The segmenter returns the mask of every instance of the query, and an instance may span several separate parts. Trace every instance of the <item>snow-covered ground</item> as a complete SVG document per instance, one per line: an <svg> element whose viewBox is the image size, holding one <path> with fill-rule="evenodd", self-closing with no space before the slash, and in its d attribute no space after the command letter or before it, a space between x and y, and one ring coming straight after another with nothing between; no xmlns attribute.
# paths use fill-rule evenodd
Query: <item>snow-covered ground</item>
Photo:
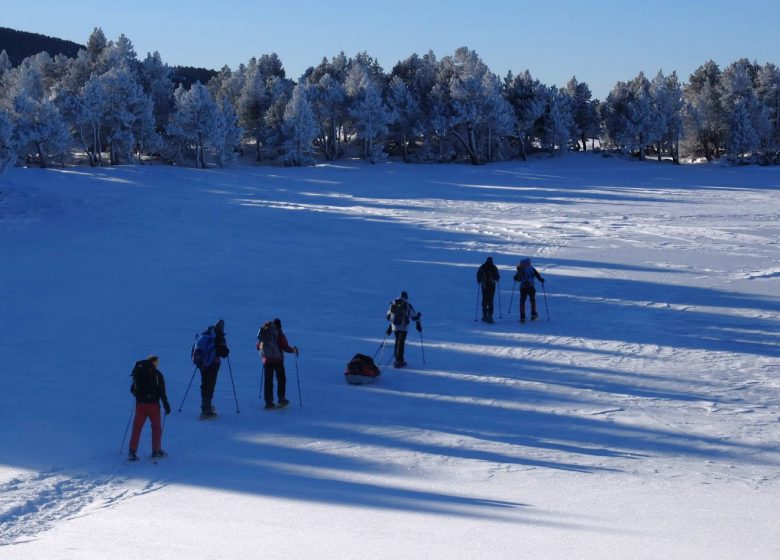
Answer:
<svg viewBox="0 0 780 560"><path fill-rule="evenodd" d="M0 393L0 559L168 558L172 559L329 558L774 559L780 558L780 168L662 165L579 155L482 166L340 163L300 169L249 166L205 171L158 166L13 170L0 177L0 341L3 389ZM165 424L166 461L126 465L120 443L132 409L128 375L134 361L151 353L159 354L174 411ZM372 386L347 386L343 366L357 352L372 354L381 348L388 302L403 289L423 315L424 357L417 332L409 333L407 370L384 368L391 352L381 350L383 375ZM188 354L194 334L221 317L225 320L231 360L221 368L215 401L221 416L214 422L198 422L198 378L177 413L193 373ZM300 359L287 358L289 408L266 413L259 398L260 366L254 343L259 324L280 316L291 343L301 347ZM530 256L547 281L539 296L541 320L520 326L511 276L520 256ZM502 272L495 325L476 322L476 268L491 254ZM147 425L139 452L150 453Z"/></svg>

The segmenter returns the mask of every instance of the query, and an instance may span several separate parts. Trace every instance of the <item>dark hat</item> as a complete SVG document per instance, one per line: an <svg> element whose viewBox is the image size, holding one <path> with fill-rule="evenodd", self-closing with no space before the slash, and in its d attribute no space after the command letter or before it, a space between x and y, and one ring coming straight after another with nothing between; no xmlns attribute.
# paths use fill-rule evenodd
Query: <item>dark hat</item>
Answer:
<svg viewBox="0 0 780 560"><path fill-rule="evenodd" d="M493 260L492 256L488 256L486 260L487 263L492 263L493 261Z"/></svg>
<svg viewBox="0 0 780 560"><path fill-rule="evenodd" d="M275 318L274 320L273 318L273 323L277 328L281 329L283 327L279 318Z"/></svg>
<svg viewBox="0 0 780 560"><path fill-rule="evenodd" d="M219 332L224 332L224 321L225 320L221 319L215 324L215 330Z"/></svg>
<svg viewBox="0 0 780 560"><path fill-rule="evenodd" d="M406 291L402 291L400 295L401 298L405 300L408 300L408 295Z"/></svg>

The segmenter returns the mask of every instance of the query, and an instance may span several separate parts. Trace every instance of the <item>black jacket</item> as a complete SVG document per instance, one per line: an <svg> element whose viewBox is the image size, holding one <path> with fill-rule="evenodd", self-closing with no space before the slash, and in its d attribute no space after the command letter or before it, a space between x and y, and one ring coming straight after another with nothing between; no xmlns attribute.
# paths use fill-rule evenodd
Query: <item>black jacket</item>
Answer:
<svg viewBox="0 0 780 560"><path fill-rule="evenodd" d="M500 275L496 266L491 262L484 262L479 268L477 274L477 282L484 285L489 284L494 284L500 280Z"/></svg>

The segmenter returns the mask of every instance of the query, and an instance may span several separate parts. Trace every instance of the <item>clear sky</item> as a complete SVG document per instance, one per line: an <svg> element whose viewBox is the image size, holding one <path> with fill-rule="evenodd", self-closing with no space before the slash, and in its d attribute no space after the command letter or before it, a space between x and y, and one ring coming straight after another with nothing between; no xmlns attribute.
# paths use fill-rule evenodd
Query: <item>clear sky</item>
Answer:
<svg viewBox="0 0 780 560"><path fill-rule="evenodd" d="M305 69L343 50L349 56L366 50L389 72L400 59L432 50L440 59L462 45L476 51L492 71L502 76L509 70L517 73L527 69L545 84L563 86L573 75L589 84L595 97L604 99L616 82L629 80L642 70L651 77L661 68L666 74L675 69L683 82L701 64L712 58L722 67L741 57L780 65L780 0L749 0L742 2L719 0L580 0L535 1L515 0L432 0L356 1L301 0L271 1L228 0L224 2L157 0L108 3L96 0L72 2L39 0L31 2L10 1L0 9L0 26L45 34L84 44L94 27L101 27L110 40L124 33L133 43L140 58L157 49L166 63L218 69L225 65L234 68L251 57L276 51L290 77L296 80Z"/></svg>

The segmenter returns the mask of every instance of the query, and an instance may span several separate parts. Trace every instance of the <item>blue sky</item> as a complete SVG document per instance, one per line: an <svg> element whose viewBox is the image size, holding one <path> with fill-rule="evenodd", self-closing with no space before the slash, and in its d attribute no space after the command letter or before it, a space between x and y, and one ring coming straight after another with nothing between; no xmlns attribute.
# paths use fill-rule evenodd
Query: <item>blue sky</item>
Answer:
<svg viewBox="0 0 780 560"><path fill-rule="evenodd" d="M3 7L0 26L40 33L84 43L95 26L101 27L110 40L123 33L131 39L140 57L157 49L167 64L220 68L226 64L233 68L253 56L276 51L291 78L297 78L306 68L343 50L348 56L366 50L389 72L400 59L432 50L440 58L463 46L476 50L492 71L502 76L509 70L517 73L526 69L546 84L564 85L573 75L589 84L595 96L603 99L618 80L628 80L641 71L652 76L660 69L667 73L676 70L684 82L693 70L710 58L723 66L741 57L780 64L780 34L775 27L780 19L780 3L776 0L750 0L741 4L724 0L580 1L535 2L502 0L451 0L375 2L370 0L274 2L235 0L226 4L196 0L186 2L140 0L108 5L104 1L56 2L41 0L33 3L13 2Z"/></svg>

